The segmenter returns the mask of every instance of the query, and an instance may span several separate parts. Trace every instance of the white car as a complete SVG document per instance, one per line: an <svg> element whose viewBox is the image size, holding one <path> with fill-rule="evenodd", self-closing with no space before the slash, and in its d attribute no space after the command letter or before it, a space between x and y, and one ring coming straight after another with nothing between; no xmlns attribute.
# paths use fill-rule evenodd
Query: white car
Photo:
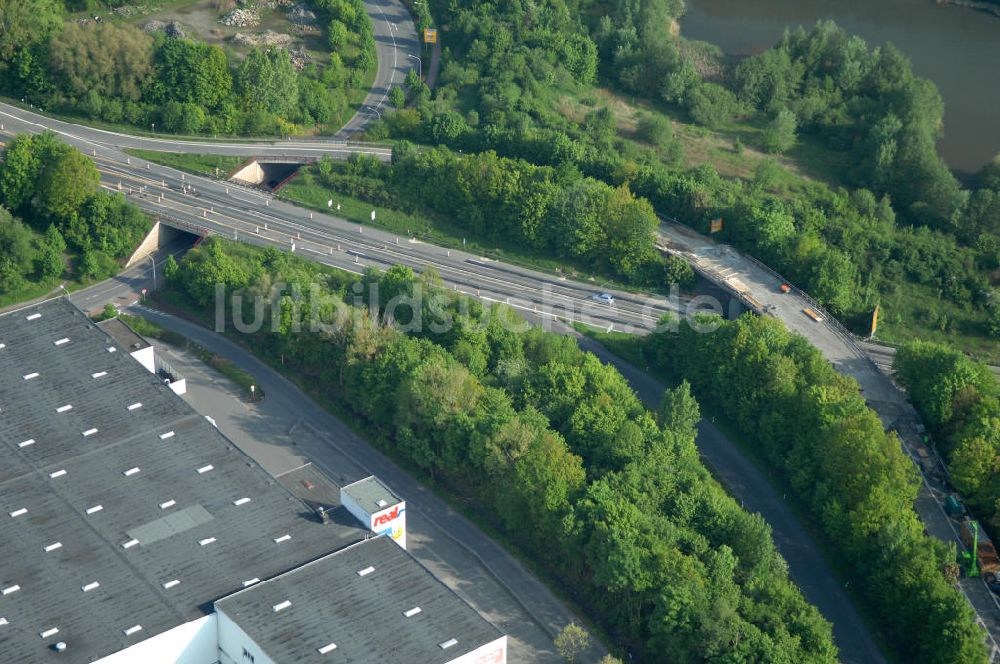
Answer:
<svg viewBox="0 0 1000 664"><path fill-rule="evenodd" d="M614 304L614 296L609 293L599 293L591 296L592 300L605 304L611 305Z"/></svg>

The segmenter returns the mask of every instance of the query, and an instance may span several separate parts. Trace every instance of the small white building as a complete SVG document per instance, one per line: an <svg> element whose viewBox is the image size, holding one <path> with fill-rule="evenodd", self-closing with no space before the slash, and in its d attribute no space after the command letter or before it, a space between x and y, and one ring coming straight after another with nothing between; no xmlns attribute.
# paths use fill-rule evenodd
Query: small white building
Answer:
<svg viewBox="0 0 1000 664"><path fill-rule="evenodd" d="M373 475L364 479L342 487L340 499L343 506L362 523L366 525L376 534L388 536L402 548L406 550L406 503Z"/></svg>

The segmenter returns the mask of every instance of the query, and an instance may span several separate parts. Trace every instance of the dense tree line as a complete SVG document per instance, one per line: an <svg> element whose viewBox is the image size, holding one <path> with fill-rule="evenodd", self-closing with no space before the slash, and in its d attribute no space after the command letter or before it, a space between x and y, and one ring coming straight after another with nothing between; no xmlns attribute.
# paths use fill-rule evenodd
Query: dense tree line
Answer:
<svg viewBox="0 0 1000 664"><path fill-rule="evenodd" d="M59 141L54 133L46 132L38 135L19 134L4 149L0 163L0 293L15 293L25 286L25 282L38 282L68 274L81 278L104 278L117 272L120 263L132 253L149 229L149 220L134 206L126 202L123 195L98 190L99 174L93 163L74 148ZM67 252L73 261L66 265Z"/></svg>
<svg viewBox="0 0 1000 664"><path fill-rule="evenodd" d="M399 457L470 503L552 574L626 648L659 661L666 652L672 661L834 662L836 657L829 626L791 583L764 520L741 509L706 472L694 444L699 408L685 383L667 392L656 415L646 411L619 372L579 349L574 340L527 326L505 307L490 308L435 287L439 281L430 271L420 276L399 265L382 274L369 269L358 283L349 275L283 253L209 240L189 254L170 280L170 296L210 316L217 282L246 295L258 294L273 303L263 314L270 323L246 340L255 351L289 371L316 394L341 404ZM310 332L310 320L338 321L324 332ZM302 284L299 295L289 286L276 297L270 292L277 283ZM239 314L253 319L254 303L246 296Z"/></svg>
<svg viewBox="0 0 1000 664"><path fill-rule="evenodd" d="M913 507L918 487L918 475L895 434L884 430L876 414L867 407L855 381L842 376L801 336L788 332L777 319L747 315L735 321L724 322L712 333L699 332L683 321L676 331L650 335L644 343L645 357L678 378L690 380L695 394L727 417L801 499L838 554L863 581L860 591L903 661L965 663L986 661L985 638L967 601L946 577L945 569L954 565L954 549L926 535Z"/></svg>
<svg viewBox="0 0 1000 664"><path fill-rule="evenodd" d="M877 303L893 324L905 323L903 306L896 310L890 304L918 298L924 303L915 313L927 328L1000 339L1000 327L987 324L988 304L996 295L988 277L1000 262L1000 164L983 169L980 189L961 192L932 149L941 109L932 85L914 77L906 60L890 47L873 50L829 24L789 34L774 48L730 68L716 52L678 37L668 28L684 6L675 0L631 0L615 3L546 1L530 7L523 4L431 3L439 22L448 26L444 65L434 95L412 76L405 106L373 129L373 136L392 135L469 152L487 151L566 171L574 169L617 188L623 185L651 202L657 212L705 232L710 218L724 218L723 238L767 262L863 332ZM611 109L590 93L594 71L620 89L684 109L694 123L722 127L734 117L761 117L761 147L778 152L787 150L803 132L820 136L835 151L847 152L856 168L844 180L860 187L852 192L814 182L791 195L773 184L774 166L764 162L750 178L723 178L710 166L683 168L683 153L665 118L653 111L639 115L634 132L623 131ZM559 49L588 38L586 75L578 75ZM561 98L579 98L589 111L575 116L559 104ZM571 18L575 13L591 19L586 26ZM560 36L536 40L539 31ZM490 47L497 34L504 48ZM907 125L893 130L893 117Z"/></svg>
<svg viewBox="0 0 1000 664"><path fill-rule="evenodd" d="M563 171L517 159L504 158L491 151L464 156L446 149L418 150L403 142L396 145L391 166L363 156L353 156L346 165L325 158L311 170L320 183L332 189L382 205L425 210L445 218L478 240L507 243L563 259L598 272L613 274L634 283L662 287L669 283L688 283L692 277L691 268L680 259L662 256L653 243L658 220L649 202L635 196L624 183L616 188L572 170Z"/></svg>
<svg viewBox="0 0 1000 664"><path fill-rule="evenodd" d="M1000 386L989 368L946 346L924 342L913 342L899 349L894 360L894 370L932 434L933 443L947 463L951 480L972 510L994 534L1000 533Z"/></svg>
<svg viewBox="0 0 1000 664"><path fill-rule="evenodd" d="M313 5L326 19L332 52L328 63L311 63L297 72L287 51L279 48L253 48L241 61L229 56L221 48L188 39L166 37L163 32L151 37L129 23L64 21L60 4L51 0L24 0L17 2L0 2L0 25L12 27L0 33L0 91L43 107L116 123L124 123L176 133L249 134L287 134L336 121L347 107L347 91L360 85L365 73L376 66L373 28L360 0L314 0Z"/></svg>

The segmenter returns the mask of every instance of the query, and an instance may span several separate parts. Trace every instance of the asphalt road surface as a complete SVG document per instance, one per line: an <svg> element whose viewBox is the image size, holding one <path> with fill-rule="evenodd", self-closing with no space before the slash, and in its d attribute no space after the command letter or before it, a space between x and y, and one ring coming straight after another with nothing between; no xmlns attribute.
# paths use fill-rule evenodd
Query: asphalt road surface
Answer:
<svg viewBox="0 0 1000 664"><path fill-rule="evenodd" d="M342 138L351 138L363 132L368 123L379 117L385 111L389 92L392 87L402 87L407 73L412 69L417 70L420 47L415 26L408 10L397 0L364 0L365 9L373 23L378 59L378 69L373 86L359 110L336 135Z"/></svg>
<svg viewBox="0 0 1000 664"><path fill-rule="evenodd" d="M396 263L409 264L419 271L433 266L449 288L491 301L506 302L526 315L535 316L547 326L559 319L577 321L603 329L648 333L666 311L688 312L689 301L683 297L667 298L628 293L484 259L468 253L433 246L326 215L302 210L261 192L190 175L124 155L106 134L92 134L84 127L55 128L98 163L104 187L121 191L144 210L172 225L202 234L215 233L231 239L294 251L304 257L358 273L368 266L383 268ZM758 509L773 527L775 539L809 602L825 608L824 613L834 623L856 624L848 616L855 612L848 594L833 581L835 575L803 528L786 526L797 523L794 516L771 513L769 501L762 501ZM837 638L847 661L876 662L882 658L877 649L864 646L872 641L865 630ZM727 466L726 457L741 457L737 447L726 443L703 448L708 462L719 469ZM757 503L760 485L734 482L728 486L735 496L751 506ZM22 121L8 117L4 131L39 131L36 120ZM609 291L617 298L612 306L591 300L596 291ZM791 543L799 545L801 556L790 550ZM851 656L852 649L862 654Z"/></svg>

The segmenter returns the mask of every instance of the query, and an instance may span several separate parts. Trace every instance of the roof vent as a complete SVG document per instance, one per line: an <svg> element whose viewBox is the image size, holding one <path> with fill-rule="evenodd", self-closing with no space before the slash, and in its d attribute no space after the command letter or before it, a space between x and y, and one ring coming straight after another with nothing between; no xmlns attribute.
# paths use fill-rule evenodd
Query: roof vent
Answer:
<svg viewBox="0 0 1000 664"><path fill-rule="evenodd" d="M115 347L111 346L112 347L107 347L107 352L112 353L116 352L117 349Z"/></svg>
<svg viewBox="0 0 1000 664"><path fill-rule="evenodd" d="M181 582L177 579L173 579L161 585L165 589L169 589L176 586Z"/></svg>
<svg viewBox="0 0 1000 664"><path fill-rule="evenodd" d="M205 546L209 544L213 543L217 540L216 539L215 537L208 537L210 538L205 538L198 541L199 545L201 546Z"/></svg>
<svg viewBox="0 0 1000 664"><path fill-rule="evenodd" d="M98 428L90 428L90 429L83 431L82 434L84 437L88 437L98 432Z"/></svg>
<svg viewBox="0 0 1000 664"><path fill-rule="evenodd" d="M132 411L138 409L142 407L142 403L141 402L137 402L132 404L131 404L126 408L130 411Z"/></svg>
<svg viewBox="0 0 1000 664"><path fill-rule="evenodd" d="M138 624L123 630L123 635L129 636L142 630L142 626Z"/></svg>
<svg viewBox="0 0 1000 664"><path fill-rule="evenodd" d="M285 534L276 538L273 538L273 541L277 544L290 540L291 538L290 534Z"/></svg>
<svg viewBox="0 0 1000 664"><path fill-rule="evenodd" d="M133 538L125 542L121 545L123 549L128 549L140 543L137 539Z"/></svg>
<svg viewBox="0 0 1000 664"><path fill-rule="evenodd" d="M36 372L34 372L23 375L23 380L27 381L38 377L40 374Z"/></svg>
<svg viewBox="0 0 1000 664"><path fill-rule="evenodd" d="M42 549L46 552L49 552L57 550L63 547L62 546L61 542L55 542L46 546Z"/></svg>
<svg viewBox="0 0 1000 664"><path fill-rule="evenodd" d="M88 592L96 589L100 586L99 582L95 581L82 586L81 589L84 592Z"/></svg>
<svg viewBox="0 0 1000 664"><path fill-rule="evenodd" d="M210 464L206 465L197 469L198 474L203 474L208 472L214 469L214 466Z"/></svg>
<svg viewBox="0 0 1000 664"><path fill-rule="evenodd" d="M62 652L66 650L67 646L66 642L60 641L52 645L53 650L57 652Z"/></svg>
<svg viewBox="0 0 1000 664"><path fill-rule="evenodd" d="M104 509L102 505L96 505L89 508L87 508L86 512L88 515L96 513Z"/></svg>
<svg viewBox="0 0 1000 664"><path fill-rule="evenodd" d="M371 573L375 571L375 569L372 565L357 572L358 576L364 577Z"/></svg>
<svg viewBox="0 0 1000 664"><path fill-rule="evenodd" d="M288 600L286 600L272 606L273 609L276 613L291 607L292 603Z"/></svg>
<svg viewBox="0 0 1000 664"><path fill-rule="evenodd" d="M1 589L0 591L0 595L5 596L20 590L20 585L13 585L8 587Z"/></svg>
<svg viewBox="0 0 1000 664"><path fill-rule="evenodd" d="M27 447L34 444L36 440L32 439L27 440L19 443L17 447L22 448Z"/></svg>
<svg viewBox="0 0 1000 664"><path fill-rule="evenodd" d="M388 502L383 499L379 499L376 504L381 508L387 507L388 506Z"/></svg>
<svg viewBox="0 0 1000 664"><path fill-rule="evenodd" d="M61 477L67 474L67 471L64 469L60 469L60 470L50 473L49 476L52 480L56 478Z"/></svg>
<svg viewBox="0 0 1000 664"><path fill-rule="evenodd" d="M172 438L175 434L174 431L169 431L164 433L159 436L161 440Z"/></svg>
<svg viewBox="0 0 1000 664"><path fill-rule="evenodd" d="M27 508L22 507L13 511L9 512L9 516L13 518L24 515L28 512Z"/></svg>
<svg viewBox="0 0 1000 664"><path fill-rule="evenodd" d="M60 346L65 344L69 342L69 338L62 338L53 342L55 346Z"/></svg>
<svg viewBox="0 0 1000 664"><path fill-rule="evenodd" d="M54 635L60 631L57 627L53 627L40 632L40 637L44 639Z"/></svg>
<svg viewBox="0 0 1000 664"><path fill-rule="evenodd" d="M41 317L41 313L34 313L27 316L26 315L26 320L30 321L35 320Z"/></svg>
<svg viewBox="0 0 1000 664"><path fill-rule="evenodd" d="M0 617L0 626L5 626L9 624L8 620L4 617Z"/></svg>
<svg viewBox="0 0 1000 664"><path fill-rule="evenodd" d="M251 502L251 499L248 497L242 497L232 502L236 506L240 506L247 503Z"/></svg>
<svg viewBox="0 0 1000 664"><path fill-rule="evenodd" d="M138 467L132 467L132 468L125 470L122 474L127 477L127 476L131 476L140 472L140 468Z"/></svg>
<svg viewBox="0 0 1000 664"><path fill-rule="evenodd" d="M418 606L417 606L403 612L403 615L408 618L416 615L421 613L422 609Z"/></svg>
<svg viewBox="0 0 1000 664"><path fill-rule="evenodd" d="M72 410L73 406L71 404L67 404L65 405L57 408L56 411L58 413L63 413Z"/></svg>
<svg viewBox="0 0 1000 664"><path fill-rule="evenodd" d="M317 650L319 654L326 654L335 650L338 646L332 642L328 644L318 648Z"/></svg>
<svg viewBox="0 0 1000 664"><path fill-rule="evenodd" d="M260 579L256 577L253 578L242 582L242 586L245 588L260 582Z"/></svg>
<svg viewBox="0 0 1000 664"><path fill-rule="evenodd" d="M101 372L92 373L92 378L95 379L103 377L107 375L107 371L99 371Z"/></svg>
<svg viewBox="0 0 1000 664"><path fill-rule="evenodd" d="M454 646L458 643L457 639L452 638L439 644L439 647L443 650L447 649Z"/></svg>

